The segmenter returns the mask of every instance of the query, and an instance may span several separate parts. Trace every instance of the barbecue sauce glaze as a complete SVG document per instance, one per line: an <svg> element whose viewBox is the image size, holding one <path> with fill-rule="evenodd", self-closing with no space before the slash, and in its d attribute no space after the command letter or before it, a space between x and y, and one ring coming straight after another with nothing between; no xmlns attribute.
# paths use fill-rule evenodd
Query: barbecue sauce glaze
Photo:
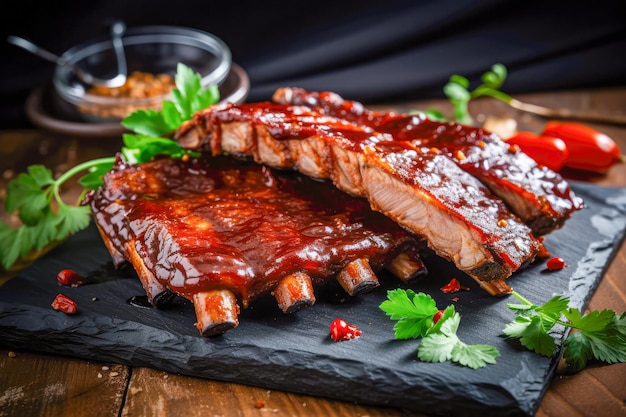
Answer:
<svg viewBox="0 0 626 417"><path fill-rule="evenodd" d="M539 245L526 227L521 225L516 216L512 214L503 201L497 197L475 176L450 157L446 146L457 148L466 142L472 143L471 147L480 148L477 143L452 125L438 124L434 132L430 122L415 116L396 116L392 113L366 113L362 115L343 118L353 107L328 115L316 108L295 105L265 102L230 106L208 112L208 131L221 136L221 123L245 122L261 126L277 141L304 140L313 137L331 148L336 147L362 155L370 166L376 166L401 182L409 185L427 201L460 220L479 236L485 245L492 246L506 268L515 270L520 267L528 247L534 252ZM219 154L222 139L213 138L211 146L214 154ZM418 140L422 135L427 138L432 136L439 137L431 142L425 139L423 143ZM328 151L318 158L333 158L333 151ZM430 126L423 129L422 124Z"/></svg>
<svg viewBox="0 0 626 417"><path fill-rule="evenodd" d="M196 292L222 288L230 289L241 298L244 306L252 299L270 291L282 277L298 272L308 273L316 285L332 277L349 262L361 258L367 258L375 270L382 267L401 251L422 249L422 242L381 214L371 211L367 200L351 197L325 182L318 182L292 172L282 172L225 157L188 160L163 159L135 166L126 165L119 157L115 166L105 177L105 186L89 194L86 200L92 207L97 225L113 247L128 261L126 242L132 240L146 267L160 283L175 292L189 298Z"/></svg>

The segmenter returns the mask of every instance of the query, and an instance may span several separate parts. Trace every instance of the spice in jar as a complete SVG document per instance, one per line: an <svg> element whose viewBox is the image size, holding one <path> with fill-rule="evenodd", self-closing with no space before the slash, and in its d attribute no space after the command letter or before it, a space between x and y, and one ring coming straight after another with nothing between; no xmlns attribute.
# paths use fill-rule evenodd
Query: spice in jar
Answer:
<svg viewBox="0 0 626 417"><path fill-rule="evenodd" d="M112 88L101 86L94 86L86 92L90 95L111 98L118 98L124 100L135 100L148 99L169 94L172 89L175 88L175 80L171 75L163 73L159 74L137 71L133 71L128 76L125 84L119 87ZM133 105L129 104L109 105L84 103L78 106L82 112L97 116L104 118L123 118L134 111L140 109L156 108L154 103L149 103Z"/></svg>

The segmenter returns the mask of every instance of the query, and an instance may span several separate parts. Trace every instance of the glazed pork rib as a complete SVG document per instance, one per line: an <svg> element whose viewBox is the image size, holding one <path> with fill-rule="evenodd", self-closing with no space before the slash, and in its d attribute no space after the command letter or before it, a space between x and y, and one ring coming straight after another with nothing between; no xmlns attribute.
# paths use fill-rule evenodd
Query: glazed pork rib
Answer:
<svg viewBox="0 0 626 417"><path fill-rule="evenodd" d="M430 147L420 147L409 141L396 141L392 135L350 120L329 115L315 107L266 102L238 105L221 105L199 112L175 133L175 137L185 148L212 152L215 156L224 153L252 157L256 162L279 168L295 169L312 178L329 178L340 189L355 196L366 198L373 209L382 213L416 235L423 237L437 254L453 262L460 269L472 277L492 295L510 291L503 280L534 259L541 247L531 230L509 211L505 204L477 179L444 153Z"/></svg>
<svg viewBox="0 0 626 417"><path fill-rule="evenodd" d="M104 178L104 185L86 196L85 203L91 206L96 224L115 263L130 262L137 272L150 301L159 307L178 294L192 301L196 312L198 329L205 337L220 334L238 325L239 299L245 308L251 300L271 292L283 312L290 313L315 302L314 286L335 277L350 296L378 286L375 271L385 267L404 281L426 272L418 254L425 246L424 242L401 228L386 217L371 210L366 200L351 197L327 183L320 183L294 173L278 173L259 165L222 157L187 161L163 159L139 165L128 165L120 158Z"/></svg>
<svg viewBox="0 0 626 417"><path fill-rule="evenodd" d="M321 113L373 128L378 132L390 134L396 141L407 141L418 147L434 148L444 153L464 170L481 180L492 192L504 200L510 209L532 229L535 236L540 236L562 226L572 213L584 207L582 200L575 196L567 182L558 174L543 166L539 166L529 157L522 152L518 152L494 135L478 128L451 123L443 123L429 120L422 116L369 110L358 102L346 100L334 92L313 92L298 88L279 88L273 96L273 101L282 104L303 105L318 109Z"/></svg>

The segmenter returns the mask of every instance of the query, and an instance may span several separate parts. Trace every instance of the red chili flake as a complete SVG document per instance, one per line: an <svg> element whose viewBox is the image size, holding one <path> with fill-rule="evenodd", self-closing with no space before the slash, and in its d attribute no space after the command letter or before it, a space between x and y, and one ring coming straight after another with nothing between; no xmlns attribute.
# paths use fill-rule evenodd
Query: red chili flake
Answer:
<svg viewBox="0 0 626 417"><path fill-rule="evenodd" d="M51 305L55 310L63 312L70 315L75 314L77 310L77 305L73 300L66 296L62 294L58 294L54 300Z"/></svg>
<svg viewBox="0 0 626 417"><path fill-rule="evenodd" d="M333 341L345 341L360 337L362 333L356 326L349 324L342 319L338 318L331 323L330 328L330 334Z"/></svg>
<svg viewBox="0 0 626 417"><path fill-rule="evenodd" d="M444 313L444 310L439 310L433 317L433 323L436 323L440 320Z"/></svg>
<svg viewBox="0 0 626 417"><path fill-rule="evenodd" d="M57 276L57 280L60 285L75 287L82 285L86 282L86 278L79 274L75 271L71 269L64 269L59 272Z"/></svg>
<svg viewBox="0 0 626 417"><path fill-rule="evenodd" d="M469 291L470 289L469 287L463 286L460 283L457 278L452 278L449 283L442 287L441 286L441 291L445 293L452 293L457 292L461 290Z"/></svg>
<svg viewBox="0 0 626 417"><path fill-rule="evenodd" d="M562 258L558 257L553 257L546 262L547 269L551 271L555 271L563 269L563 268L568 266L566 262Z"/></svg>

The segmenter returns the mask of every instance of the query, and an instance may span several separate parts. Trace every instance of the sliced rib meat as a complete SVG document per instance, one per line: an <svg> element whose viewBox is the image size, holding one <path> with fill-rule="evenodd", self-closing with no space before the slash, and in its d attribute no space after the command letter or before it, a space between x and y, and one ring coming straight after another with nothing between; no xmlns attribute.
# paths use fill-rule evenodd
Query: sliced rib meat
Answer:
<svg viewBox="0 0 626 417"><path fill-rule="evenodd" d="M329 184L312 180L292 172L279 173L253 163L245 163L229 158L213 158L188 161L162 159L139 165L127 165L119 158L114 167L104 178L104 185L87 196L85 202L91 206L96 224L115 262L128 261L135 267L150 301L155 304L168 299L168 294L176 293L193 301L198 319L197 327L205 335L219 334L238 325L239 299L245 308L250 301L264 294L273 293L281 309L288 313L315 302L312 287L336 276L342 285L349 283L351 295L378 284L373 272L393 263L396 256L411 257L426 246L423 242L382 215L371 210L366 200L351 197ZM400 278L417 273L419 265L413 264L403 269Z"/></svg>
<svg viewBox="0 0 626 417"><path fill-rule="evenodd" d="M369 110L358 102L345 100L334 92L313 92L298 88L281 88L276 91L273 97L274 102L285 104L304 105L318 109L323 114L336 117L370 127L379 132L392 135L394 140L410 142L417 147L435 148L446 154L464 170L481 180L494 193L504 200L512 211L530 226L536 236L546 234L559 227L576 211L583 207L583 201L574 195L568 183L557 173L545 167L537 165L531 158L511 147L496 136L479 128L452 123L445 123L429 120L422 116Z"/></svg>
<svg viewBox="0 0 626 417"><path fill-rule="evenodd" d="M330 178L338 188L353 195L367 198L373 209L381 212L410 231L425 238L432 249L439 255L454 262L457 267L474 278L490 292L499 292L500 284L489 285L488 281L500 281L533 260L540 246L527 226L518 221L516 216L476 178L461 168L445 153L417 146L407 141L397 141L388 133L382 133L371 127L328 115L311 107L266 102L238 105L221 105L199 112L176 132L175 137L185 148L212 151L215 156L222 153L250 156L257 162L280 168L293 168L311 177Z"/></svg>

